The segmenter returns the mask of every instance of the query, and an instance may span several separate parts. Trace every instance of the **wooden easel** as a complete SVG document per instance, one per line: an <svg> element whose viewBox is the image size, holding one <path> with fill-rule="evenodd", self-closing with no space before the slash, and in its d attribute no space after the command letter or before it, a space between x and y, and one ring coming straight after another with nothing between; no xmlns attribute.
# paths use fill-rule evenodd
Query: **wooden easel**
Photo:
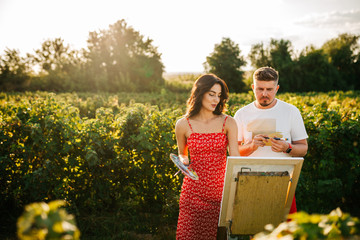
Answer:
<svg viewBox="0 0 360 240"><path fill-rule="evenodd" d="M228 237L235 236L253 235L264 230L264 226L272 223L275 227L283 221L285 221L291 206L303 161L303 158L259 158L237 157L228 157L223 196L219 221L219 227L226 227Z"/></svg>

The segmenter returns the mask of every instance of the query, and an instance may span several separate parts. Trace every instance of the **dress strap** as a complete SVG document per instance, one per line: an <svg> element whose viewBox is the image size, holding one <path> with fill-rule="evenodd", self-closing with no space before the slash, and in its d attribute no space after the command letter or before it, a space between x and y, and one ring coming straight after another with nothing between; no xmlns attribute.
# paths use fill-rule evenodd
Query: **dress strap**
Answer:
<svg viewBox="0 0 360 240"><path fill-rule="evenodd" d="M193 131L192 127L188 118L186 118L190 127L192 134L193 132Z"/></svg>
<svg viewBox="0 0 360 240"><path fill-rule="evenodd" d="M224 132L225 124L228 117L228 115L227 115L224 120L222 131L222 134Z"/></svg>

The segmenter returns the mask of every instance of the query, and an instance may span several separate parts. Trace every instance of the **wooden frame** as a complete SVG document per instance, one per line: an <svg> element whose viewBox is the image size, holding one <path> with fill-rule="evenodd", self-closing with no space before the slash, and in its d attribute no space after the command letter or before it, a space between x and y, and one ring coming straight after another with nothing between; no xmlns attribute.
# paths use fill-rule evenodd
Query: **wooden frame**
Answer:
<svg viewBox="0 0 360 240"><path fill-rule="evenodd" d="M269 158L263 157L228 157L227 162L222 201L219 219L219 227L226 227L231 230L230 226L233 224L234 217L237 219L244 219L244 223L236 222L237 226L232 225L232 229L239 235L250 235L258 232L264 230L264 221L268 221L275 225L285 220L289 212L292 203L304 158L280 157L279 158L273 157ZM263 173L274 172L288 172L288 178L267 178L255 177L250 178L245 175L242 181L246 180L246 184L239 185L239 181L240 173L245 169L250 169L250 171ZM256 213L255 209L260 209L263 213L267 212L271 219L264 220L264 217ZM261 199L261 201L253 201L252 198ZM273 207L271 211L267 209L269 205ZM239 202L242 210L239 211Z"/></svg>

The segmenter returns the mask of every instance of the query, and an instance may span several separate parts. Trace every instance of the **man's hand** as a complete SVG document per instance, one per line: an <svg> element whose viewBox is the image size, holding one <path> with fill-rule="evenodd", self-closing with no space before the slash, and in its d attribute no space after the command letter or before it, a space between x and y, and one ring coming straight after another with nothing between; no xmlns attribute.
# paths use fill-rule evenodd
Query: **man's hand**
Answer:
<svg viewBox="0 0 360 240"><path fill-rule="evenodd" d="M268 141L269 137L267 135L259 134L257 135L255 135L251 143L253 151L255 151L259 148L257 147L264 147L269 140Z"/></svg>
<svg viewBox="0 0 360 240"><path fill-rule="evenodd" d="M243 144L243 142L239 142L239 151L241 156L248 156L258 149L260 147L264 147L270 140L272 144L271 150L275 152L285 152L289 147L289 143L284 140L285 139L280 138L274 139L276 138L271 138L267 135L263 134L257 134L259 135L255 135L251 142L250 142ZM302 140L300 141L292 142L293 149L291 155L292 156L304 156L306 153L307 149L307 145L306 140ZM301 147L300 151L294 151L294 145L296 144L300 144L305 146ZM305 141L304 143L302 142Z"/></svg>
<svg viewBox="0 0 360 240"><path fill-rule="evenodd" d="M289 143L281 139L277 140L273 138L270 138L271 144L272 142L272 148L271 146L272 151L277 152L285 152L289 147Z"/></svg>

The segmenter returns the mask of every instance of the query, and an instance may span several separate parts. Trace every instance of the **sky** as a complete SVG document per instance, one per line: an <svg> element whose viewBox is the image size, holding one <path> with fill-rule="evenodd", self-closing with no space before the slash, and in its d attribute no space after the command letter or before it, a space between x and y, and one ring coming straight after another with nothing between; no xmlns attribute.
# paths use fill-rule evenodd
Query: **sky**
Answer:
<svg viewBox="0 0 360 240"><path fill-rule="evenodd" d="M267 47L271 39L282 39L291 41L295 54L311 44L318 48L328 40L335 38L342 33L360 34L360 0L209 0L100 0L0 0L0 56L6 48L19 50L22 56L40 48L43 42L50 39L61 38L74 49L86 48L89 32L105 30L112 24L119 20L124 19L126 23L146 38L153 39L153 44L161 55L161 59L167 73L192 72L203 72L206 59L214 50L215 45L220 43L224 37L229 38L240 47L242 57L247 57L252 45L262 42Z"/></svg>

